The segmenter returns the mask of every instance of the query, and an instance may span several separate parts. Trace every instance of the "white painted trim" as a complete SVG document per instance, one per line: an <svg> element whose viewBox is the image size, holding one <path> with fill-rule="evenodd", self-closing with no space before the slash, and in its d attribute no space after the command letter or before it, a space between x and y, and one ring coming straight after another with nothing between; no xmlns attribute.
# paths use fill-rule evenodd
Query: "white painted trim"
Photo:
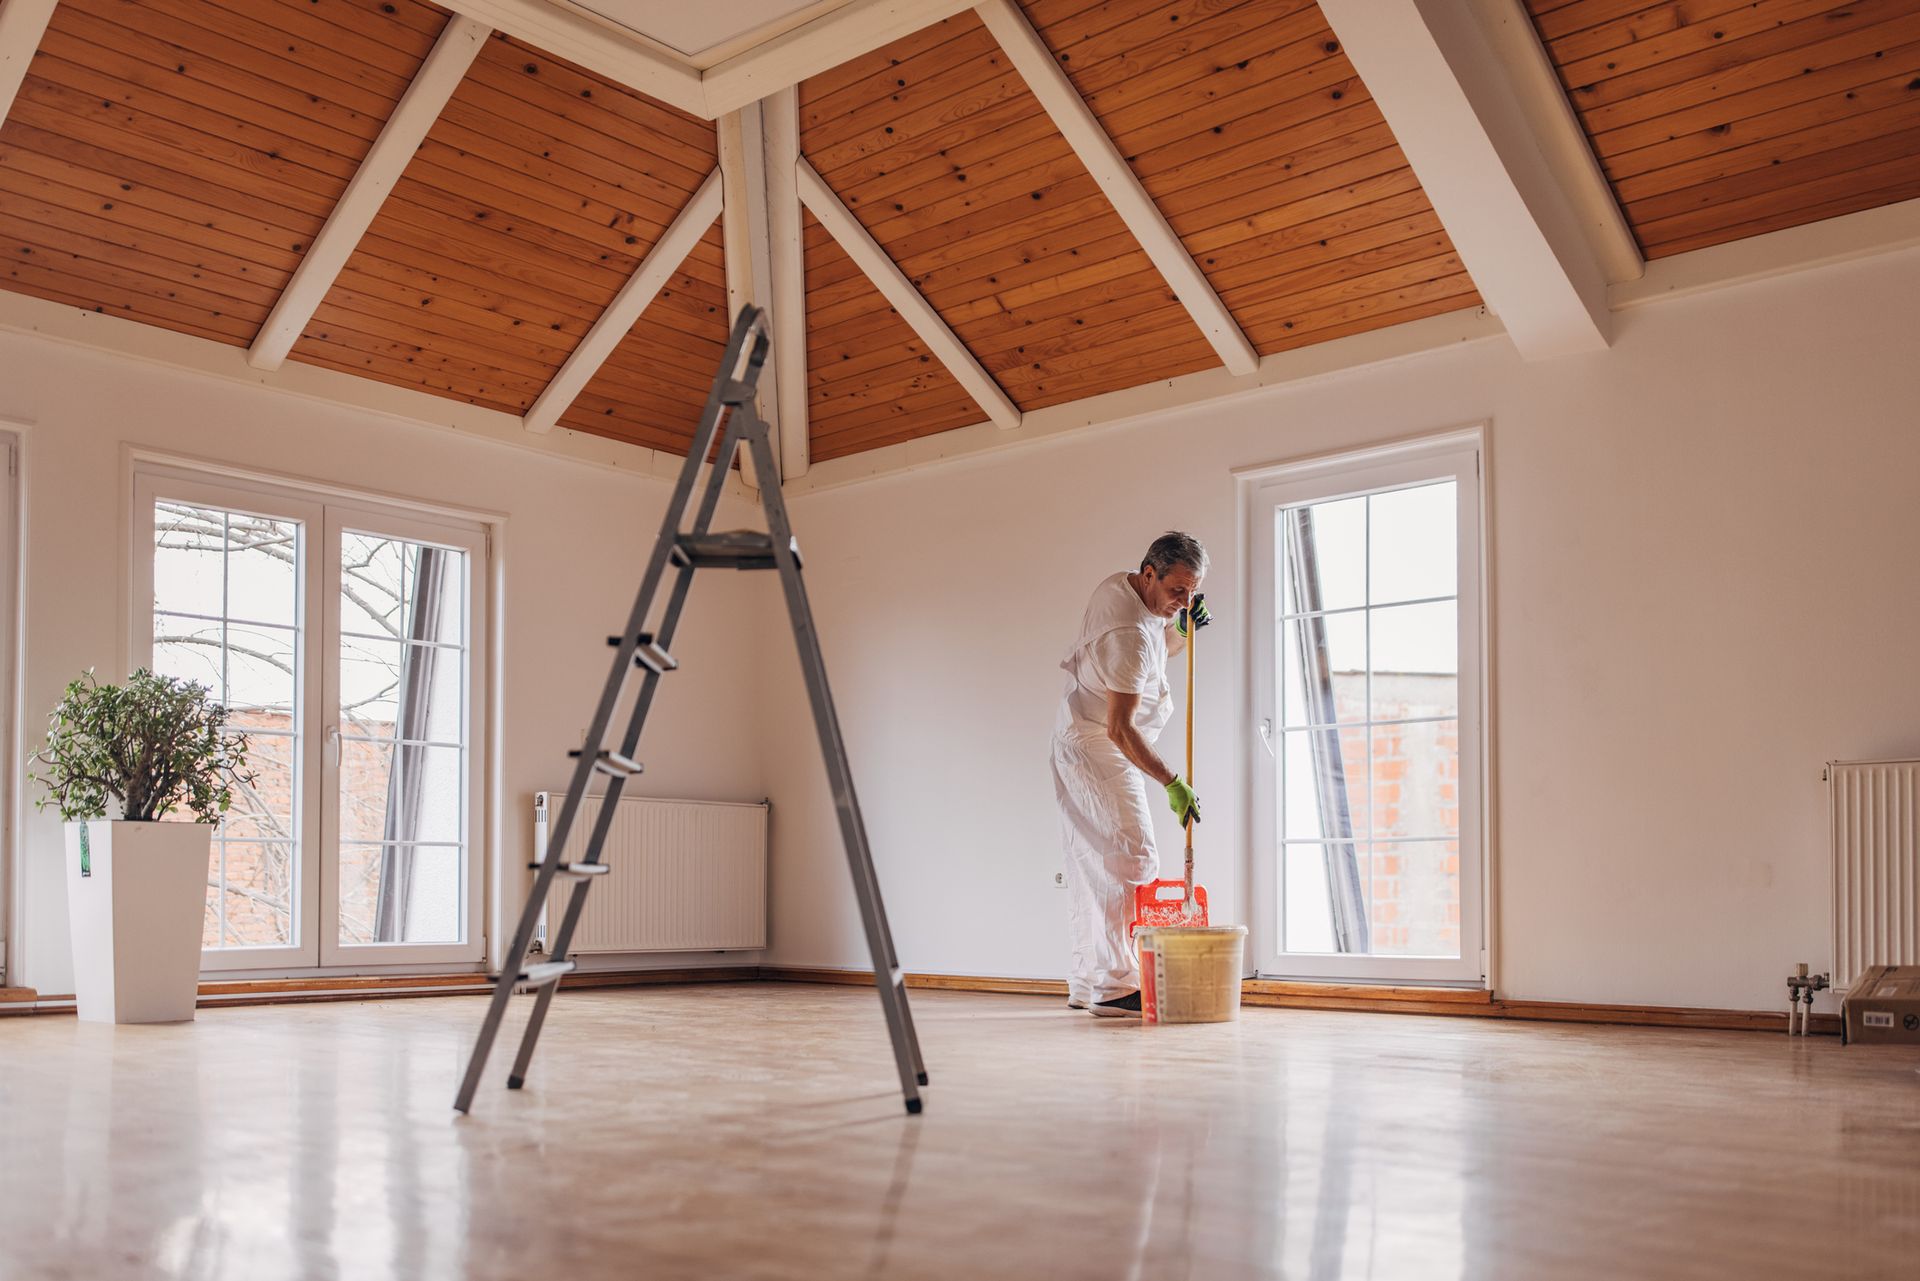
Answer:
<svg viewBox="0 0 1920 1281"><path fill-rule="evenodd" d="M57 0L3 0L0 4L0 123L4 123L57 5Z"/></svg>
<svg viewBox="0 0 1920 1281"><path fill-rule="evenodd" d="M451 17L284 289L248 353L249 363L262 370L276 370L285 360L460 82L490 34L487 26L456 14Z"/></svg>
<svg viewBox="0 0 1920 1281"><path fill-rule="evenodd" d="M1857 259L1920 246L1920 199L1913 199L1651 261L1642 279L1611 286L1610 305L1617 311Z"/></svg>
<svg viewBox="0 0 1920 1281"><path fill-rule="evenodd" d="M803 157L796 166L800 198L886 299L928 346L993 422L1008 430L1019 427L1023 415L915 287Z"/></svg>
<svg viewBox="0 0 1920 1281"><path fill-rule="evenodd" d="M701 75L706 115L715 118L896 40L970 7L970 0L853 0L830 12L760 42L747 50L712 66Z"/></svg>
<svg viewBox="0 0 1920 1281"><path fill-rule="evenodd" d="M602 23L539 0L458 0L451 8L545 52L561 57L682 111L708 118L700 74L686 61Z"/></svg>
<svg viewBox="0 0 1920 1281"><path fill-rule="evenodd" d="M1010 0L986 0L976 11L1108 199L1229 371L1237 375L1253 374L1260 362L1256 351L1127 162L1022 11Z"/></svg>
<svg viewBox="0 0 1920 1281"><path fill-rule="evenodd" d="M1455 0L1322 0L1322 10L1369 89L1489 308L1502 318L1516 346L1528 360L1605 349L1612 335L1604 272L1577 213L1544 155L1533 123L1474 7Z"/></svg>
<svg viewBox="0 0 1920 1281"><path fill-rule="evenodd" d="M1218 368L1036 410L1025 416L1018 430L1004 431L982 423L815 464L806 477L786 488L790 498L1006 451L1038 447L1089 430L1109 429L1149 415L1223 404L1286 386L1291 386L1500 337L1504 331L1498 320L1478 306L1266 356L1252 378L1237 378Z"/></svg>
<svg viewBox="0 0 1920 1281"><path fill-rule="evenodd" d="M700 186L530 408L522 421L527 431L544 434L550 431L620 344L635 323L721 213L721 177L717 168Z"/></svg>
<svg viewBox="0 0 1920 1281"><path fill-rule="evenodd" d="M765 196L769 257L768 297L772 335L783 480L790 481L807 473L810 461L806 312L801 204L796 173L800 158L797 89L793 85L769 95L761 104L766 149Z"/></svg>
<svg viewBox="0 0 1920 1281"><path fill-rule="evenodd" d="M26 735L20 711L24 666L20 660L25 617L22 602L24 596L25 496L23 452L29 424L0 416L0 451L7 465L0 473L0 511L7 517L0 525L0 754L4 754L5 778L0 780L0 824L4 837L4 849L0 849L0 986L23 986L18 978L24 953L20 941L24 927L24 863L22 848L25 801L31 790L26 778Z"/></svg>
<svg viewBox="0 0 1920 1281"><path fill-rule="evenodd" d="M0 290L0 329L101 351L178 371L251 385L340 407L381 414L417 427L451 432L465 439L524 450L578 464L651 477L670 484L678 478L683 457L563 428L543 437L524 430L518 416L295 361L273 371L257 371L247 364L244 349L123 318Z"/></svg>

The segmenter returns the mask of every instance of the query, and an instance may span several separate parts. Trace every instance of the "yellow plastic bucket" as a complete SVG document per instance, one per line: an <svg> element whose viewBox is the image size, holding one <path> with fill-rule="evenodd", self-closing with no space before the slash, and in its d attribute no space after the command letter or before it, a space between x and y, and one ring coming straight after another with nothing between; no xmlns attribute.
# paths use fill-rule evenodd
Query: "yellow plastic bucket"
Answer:
<svg viewBox="0 0 1920 1281"><path fill-rule="evenodd" d="M1142 975L1141 999L1144 1023L1200 1023L1233 1021L1239 1012L1246 926L1146 927L1135 932Z"/></svg>

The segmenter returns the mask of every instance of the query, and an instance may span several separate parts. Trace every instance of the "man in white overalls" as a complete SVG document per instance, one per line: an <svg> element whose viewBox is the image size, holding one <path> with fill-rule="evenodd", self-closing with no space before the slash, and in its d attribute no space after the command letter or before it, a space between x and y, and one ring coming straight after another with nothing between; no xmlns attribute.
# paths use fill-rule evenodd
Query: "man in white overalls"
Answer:
<svg viewBox="0 0 1920 1281"><path fill-rule="evenodd" d="M1153 541L1136 573L1116 573L1100 583L1089 601L1076 642L1060 666L1070 675L1052 738L1052 770L1061 813L1072 954L1068 1004L1103 1016L1139 1016L1139 965L1127 938L1135 887L1155 880L1158 864L1145 778L1160 785L1180 822L1200 817L1194 790L1152 750L1172 711L1166 660L1184 646L1188 630L1211 621L1196 592L1208 567L1205 549L1190 535L1172 531Z"/></svg>

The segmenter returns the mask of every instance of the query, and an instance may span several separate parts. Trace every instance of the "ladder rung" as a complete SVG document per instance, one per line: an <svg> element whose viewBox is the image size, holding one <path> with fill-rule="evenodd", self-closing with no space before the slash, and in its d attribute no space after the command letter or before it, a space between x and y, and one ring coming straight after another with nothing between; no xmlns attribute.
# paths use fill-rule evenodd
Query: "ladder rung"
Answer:
<svg viewBox="0 0 1920 1281"><path fill-rule="evenodd" d="M528 965L524 967L515 979L516 986L540 986L558 981L562 977L576 968L576 963L571 960L561 960Z"/></svg>
<svg viewBox="0 0 1920 1281"><path fill-rule="evenodd" d="M675 565L703 568L713 567L746 570L761 570L777 568L770 534L761 531L742 530L700 535L682 535L677 540L672 554ZM797 539L790 539L789 546L796 563L801 563Z"/></svg>
<svg viewBox="0 0 1920 1281"><path fill-rule="evenodd" d="M556 876L563 879L583 880L606 874L610 871L610 866L603 863L570 862L559 864L556 869ZM544 865L538 862L530 862L527 867L534 870L540 870Z"/></svg>
<svg viewBox="0 0 1920 1281"><path fill-rule="evenodd" d="M660 674L677 669L677 661L657 642L652 633L638 633L635 660L636 665ZM607 643L612 647L619 647L623 642L623 637L610 636Z"/></svg>
<svg viewBox="0 0 1920 1281"><path fill-rule="evenodd" d="M644 768L642 764L609 749L603 749L596 754L594 765L596 771L613 777L626 778L641 774ZM569 752L569 757L577 759L582 755L581 751L577 749Z"/></svg>
<svg viewBox="0 0 1920 1281"><path fill-rule="evenodd" d="M748 403L754 398L755 387L739 379L728 379L724 384L721 398L723 403L731 405L740 405Z"/></svg>

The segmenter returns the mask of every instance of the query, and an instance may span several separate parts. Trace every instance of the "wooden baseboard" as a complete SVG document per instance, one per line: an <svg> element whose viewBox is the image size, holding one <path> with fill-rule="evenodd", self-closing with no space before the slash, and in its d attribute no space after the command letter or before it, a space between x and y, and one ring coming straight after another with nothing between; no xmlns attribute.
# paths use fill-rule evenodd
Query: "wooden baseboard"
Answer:
<svg viewBox="0 0 1920 1281"><path fill-rule="evenodd" d="M227 1006L400 999L414 997L488 994L494 985L484 973L424 975L330 976L253 980L208 980L200 983L196 1007L214 1008ZM562 979L561 986L568 989L607 988L748 981L758 979L757 966L575 972ZM72 993L27 998L17 1012L52 1014L72 1013ZM0 1014L11 1012L0 1004ZM32 993L33 989L7 989Z"/></svg>
<svg viewBox="0 0 1920 1281"><path fill-rule="evenodd" d="M1785 1012L1502 999L1486 989L1388 986L1251 979L1243 981L1242 1002L1244 1006L1744 1031L1786 1032ZM242 1004L273 1004L486 994L493 986L483 974L314 977L264 980L212 980L201 983L198 1004L203 1008ZM871 971L779 966L722 966L650 970L587 971L566 976L562 988L577 989L763 981L873 986ZM904 976L909 989L937 990L1065 997L1068 988L1062 980L911 973ZM72 995L40 996L28 988L0 988L0 1013L71 1013ZM1814 1034L1839 1035L1842 1020L1835 1014L1814 1014L1809 1028Z"/></svg>
<svg viewBox="0 0 1920 1281"><path fill-rule="evenodd" d="M1488 989L1390 986L1251 979L1242 981L1243 1006L1608 1024L1785 1033L1788 1017L1782 1012L1500 999ZM908 973L905 978L909 988L1065 996L1064 981ZM870 986L874 980L871 971L761 966L761 980ZM1837 1014L1814 1014L1810 1031L1838 1036L1842 1022Z"/></svg>
<svg viewBox="0 0 1920 1281"><path fill-rule="evenodd" d="M1067 994L1067 984L1061 980L907 973L904 980L909 988L1058 996L1063 997ZM758 969L758 978L763 981L849 985L871 987L875 981L873 971L797 967L763 966Z"/></svg>

